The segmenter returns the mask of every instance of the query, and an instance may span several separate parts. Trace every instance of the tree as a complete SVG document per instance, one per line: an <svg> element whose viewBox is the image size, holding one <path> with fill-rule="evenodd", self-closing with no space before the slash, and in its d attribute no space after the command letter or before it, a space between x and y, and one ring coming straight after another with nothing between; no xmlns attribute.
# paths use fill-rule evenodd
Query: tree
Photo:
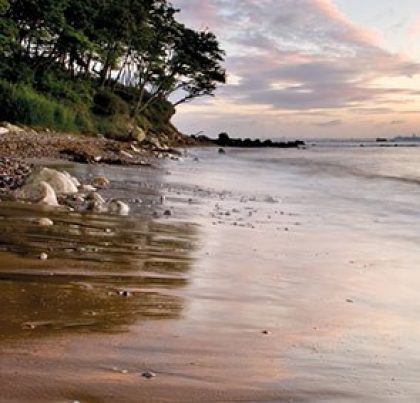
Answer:
<svg viewBox="0 0 420 403"><path fill-rule="evenodd" d="M136 75L139 97L133 115L145 111L149 105L159 99L167 99L174 97L174 106L178 105L204 95L213 95L218 84L225 83L226 74L221 64L224 60L224 55L215 36L210 32L204 31L198 32L186 27L175 20L175 15L178 11L165 1L160 1L149 15L148 26L150 32L143 34L135 49ZM149 95L145 98L146 90Z"/></svg>

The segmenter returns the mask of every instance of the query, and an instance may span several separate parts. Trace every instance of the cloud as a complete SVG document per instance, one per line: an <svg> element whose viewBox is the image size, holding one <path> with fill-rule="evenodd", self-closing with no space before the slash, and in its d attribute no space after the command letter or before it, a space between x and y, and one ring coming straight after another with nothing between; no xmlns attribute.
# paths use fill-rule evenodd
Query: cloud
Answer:
<svg viewBox="0 0 420 403"><path fill-rule="evenodd" d="M401 77L415 77L420 71L420 64L401 55L392 53L381 46L383 38L379 32L359 26L346 17L330 0L202 0L196 3L189 0L175 0L175 4L185 11L180 14L185 21L197 27L205 26L217 33L227 51L226 70L235 77L234 84L223 87L217 94L217 99L229 104L263 106L276 111L308 112L324 109L368 114L370 110L378 112L386 111L392 112L396 102L411 102L420 96L419 91L387 84Z"/></svg>
<svg viewBox="0 0 420 403"><path fill-rule="evenodd" d="M343 123L342 120L336 119L338 120L333 120L325 122L317 123L315 123L316 126L323 127L333 127L341 125Z"/></svg>

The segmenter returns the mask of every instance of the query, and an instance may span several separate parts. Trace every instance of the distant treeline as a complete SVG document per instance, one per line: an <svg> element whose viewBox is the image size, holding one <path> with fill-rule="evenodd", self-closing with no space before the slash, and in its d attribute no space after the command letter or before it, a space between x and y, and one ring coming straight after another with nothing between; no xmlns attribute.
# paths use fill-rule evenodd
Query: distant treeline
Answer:
<svg viewBox="0 0 420 403"><path fill-rule="evenodd" d="M224 54L212 32L192 30L176 20L178 10L165 0L0 0L0 119L30 124L42 124L80 130L97 129L98 124L113 124L127 118L144 123L144 117L149 118L152 110L156 113L172 114L174 106L201 96L212 95L217 85L225 82L225 71L222 66Z"/></svg>

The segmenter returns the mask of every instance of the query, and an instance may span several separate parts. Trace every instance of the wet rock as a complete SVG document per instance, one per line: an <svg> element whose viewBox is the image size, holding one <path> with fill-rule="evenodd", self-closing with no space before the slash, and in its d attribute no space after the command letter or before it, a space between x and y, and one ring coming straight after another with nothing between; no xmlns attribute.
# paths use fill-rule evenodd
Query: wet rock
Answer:
<svg viewBox="0 0 420 403"><path fill-rule="evenodd" d="M24 200L32 203L36 203L49 206L55 207L59 206L56 194L53 188L46 182L40 181L42 182L31 184L25 185L24 187L15 193L16 199Z"/></svg>
<svg viewBox="0 0 420 403"><path fill-rule="evenodd" d="M116 293L120 296L125 297L130 297L131 295L131 293L127 290L120 290Z"/></svg>
<svg viewBox="0 0 420 403"><path fill-rule="evenodd" d="M106 188L110 186L110 180L104 176L97 176L99 177L95 177L92 182L92 185L97 188L102 189Z"/></svg>
<svg viewBox="0 0 420 403"><path fill-rule="evenodd" d="M37 224L40 226L45 227L53 226L54 224L54 223L51 219L44 217L37 220Z"/></svg>
<svg viewBox="0 0 420 403"><path fill-rule="evenodd" d="M79 180L71 175L66 171L62 171L62 172L69 180L73 182L73 183L76 188L80 188L81 186L81 184Z"/></svg>
<svg viewBox="0 0 420 403"><path fill-rule="evenodd" d="M273 197L272 196L268 196L264 198L264 202L268 203L272 203L274 204L279 203L279 201Z"/></svg>
<svg viewBox="0 0 420 403"><path fill-rule="evenodd" d="M78 189L70 175L53 169L47 168L43 168L38 172L33 174L29 179L28 183L32 185L38 184L42 182L46 183L58 194L73 194L78 192Z"/></svg>
<svg viewBox="0 0 420 403"><path fill-rule="evenodd" d="M43 261L49 260L48 259L48 254L44 252L40 254L39 259Z"/></svg>
<svg viewBox="0 0 420 403"><path fill-rule="evenodd" d="M91 185L82 185L81 190L87 192L96 192L97 190L98 189Z"/></svg>
<svg viewBox="0 0 420 403"><path fill-rule="evenodd" d="M87 197L88 202L88 206L87 209L91 211L100 213L107 212L108 208L106 201L105 201L101 195L95 192L91 192Z"/></svg>
<svg viewBox="0 0 420 403"><path fill-rule="evenodd" d="M130 208L127 204L123 202L118 200L115 200L110 202L108 207L108 211L113 214L126 215L128 215L130 212Z"/></svg>
<svg viewBox="0 0 420 403"><path fill-rule="evenodd" d="M142 373L141 376L147 379L151 379L157 376L156 375L154 372L150 371L146 371Z"/></svg>

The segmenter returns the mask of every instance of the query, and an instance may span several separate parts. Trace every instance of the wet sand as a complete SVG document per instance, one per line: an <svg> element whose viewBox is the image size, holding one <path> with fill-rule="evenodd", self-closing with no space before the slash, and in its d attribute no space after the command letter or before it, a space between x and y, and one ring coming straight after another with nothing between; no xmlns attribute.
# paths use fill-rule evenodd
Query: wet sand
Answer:
<svg viewBox="0 0 420 403"><path fill-rule="evenodd" d="M331 189L331 178L307 174L308 163L296 167L303 155L280 150L284 162L275 173L265 165L266 153L251 161L239 152L218 157L215 150L197 151L200 161L168 162L158 173L145 169L74 165L67 168L79 177L105 173L113 183L108 195L130 202L134 214L127 218L102 215L48 213L57 225L40 230L32 221L47 212L8 204L2 206L0 225L0 304L0 402L191 402L236 401L352 402L415 401L420 393L415 376L420 353L416 343L420 334L417 317L420 277L413 268L420 263L415 227L408 225L410 204L397 200L406 209L398 214L388 206L379 209L368 200L390 191L386 180L378 185L359 183L357 195L364 203L348 199L345 190L353 188L354 177L341 176L336 189ZM43 263L36 256L46 249L51 258ZM401 185L401 198L412 189ZM156 376L146 379L148 371Z"/></svg>

